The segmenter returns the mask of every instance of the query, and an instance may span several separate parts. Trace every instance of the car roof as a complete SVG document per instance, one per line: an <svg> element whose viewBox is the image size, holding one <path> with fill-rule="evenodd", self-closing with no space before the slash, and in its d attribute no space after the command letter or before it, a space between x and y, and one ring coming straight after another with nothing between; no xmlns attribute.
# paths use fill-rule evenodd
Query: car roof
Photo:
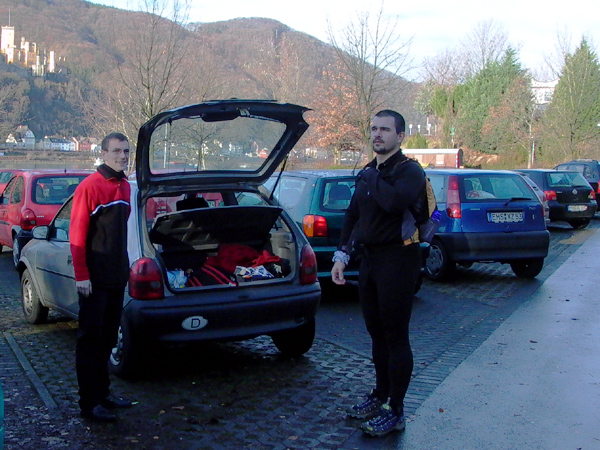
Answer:
<svg viewBox="0 0 600 450"><path fill-rule="evenodd" d="M580 173L574 170L569 170L541 168L537 168L535 169L516 169L514 170L518 172L522 172L526 173L529 172L536 173L534 172L543 173L557 173L555 172L564 173Z"/></svg>
<svg viewBox="0 0 600 450"><path fill-rule="evenodd" d="M288 176L300 176L309 177L320 178L351 177L356 175L359 170L351 169L303 169L299 170L295 170L283 171L283 175ZM275 172L271 177L275 177L279 176L280 172Z"/></svg>
<svg viewBox="0 0 600 450"><path fill-rule="evenodd" d="M26 177L31 177L47 175L66 175L64 176L73 175L88 175L94 173L94 170L88 170L52 169L35 169L33 170L19 170L17 174L22 174Z"/></svg>
<svg viewBox="0 0 600 450"><path fill-rule="evenodd" d="M479 169L471 168L473 169L463 168L425 168L425 172L429 174L435 174L458 175L466 175L489 174L517 174L515 170L507 170L485 169Z"/></svg>

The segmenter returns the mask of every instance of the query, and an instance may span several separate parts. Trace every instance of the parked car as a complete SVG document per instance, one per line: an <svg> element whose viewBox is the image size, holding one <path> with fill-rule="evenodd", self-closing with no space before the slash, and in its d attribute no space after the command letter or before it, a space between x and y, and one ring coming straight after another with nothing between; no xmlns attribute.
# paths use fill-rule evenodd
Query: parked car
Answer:
<svg viewBox="0 0 600 450"><path fill-rule="evenodd" d="M267 101L226 100L193 105L161 113L142 126L137 139L136 181L132 181L131 212L128 224L128 250L131 266L118 341L110 359L112 370L121 377L133 376L141 368L147 352L157 344L172 344L205 341L236 341L268 334L283 355L300 356L311 348L315 333L315 317L320 299L315 255L305 236L286 212L270 198L262 185L291 150L308 126L303 117L304 107ZM32 241L23 249L19 265L22 302L26 319L33 323L44 322L50 307L76 319L78 308L73 268L68 239L71 199L63 206L50 225L34 228ZM202 158L196 171L182 165L165 170L163 161ZM266 158L253 157L250 149L253 141L270 150ZM210 198L201 205L177 204L186 197ZM147 208L151 200L157 205L171 205L159 212L156 207Z"/></svg>
<svg viewBox="0 0 600 450"><path fill-rule="evenodd" d="M548 200L550 222L566 221L575 229L585 228L594 216L597 210L596 196L594 190L579 172L549 169L519 169L518 171L530 177L544 192Z"/></svg>
<svg viewBox="0 0 600 450"><path fill-rule="evenodd" d="M596 194L600 194L599 179L600 181L600 162L594 159L576 159L571 161L559 164L553 168L556 170L563 170L576 171L580 173L592 187L595 193Z"/></svg>
<svg viewBox="0 0 600 450"><path fill-rule="evenodd" d="M15 174L19 172L19 170L15 169L0 169L0 193L2 193L10 180Z"/></svg>
<svg viewBox="0 0 600 450"><path fill-rule="evenodd" d="M304 232L315 252L317 260L318 276L322 283L329 283L331 279L331 272L333 265L332 258L339 242L346 209L349 205L355 188L356 170L346 169L312 170L306 170L275 172L265 184L265 188L271 192L273 196ZM344 277L349 280L354 280L358 279L359 261L356 254L352 252L349 263L344 272ZM415 294L420 290L424 273L424 262L423 271L416 285ZM422 244L423 263L428 254L429 246Z"/></svg>
<svg viewBox="0 0 600 450"><path fill-rule="evenodd" d="M465 169L425 169L431 181L442 216L440 227L431 244L430 254L426 262L426 276L433 280L449 279L457 264L468 267L475 262L493 262L508 263L517 277L534 278L542 270L544 260L548 253L549 236L544 219L543 207L533 190L520 174L512 171Z"/></svg>
<svg viewBox="0 0 600 450"><path fill-rule="evenodd" d="M76 171L36 170L34 171L20 171L10 180L0 197L0 247L12 248L15 268L18 263L21 249L31 237L30 233L35 225L48 225L62 204L72 193L76 186L93 171Z"/></svg>
<svg viewBox="0 0 600 450"><path fill-rule="evenodd" d="M306 170L277 172L265 183L265 187L272 192L274 197L290 216L303 230L315 252L317 260L318 275L321 280L327 280L331 278L332 258L339 242L345 213L355 188L356 171L349 169L338 169L336 170ZM352 279L358 277L358 264L356 258L351 258L350 264L345 271L345 277Z"/></svg>

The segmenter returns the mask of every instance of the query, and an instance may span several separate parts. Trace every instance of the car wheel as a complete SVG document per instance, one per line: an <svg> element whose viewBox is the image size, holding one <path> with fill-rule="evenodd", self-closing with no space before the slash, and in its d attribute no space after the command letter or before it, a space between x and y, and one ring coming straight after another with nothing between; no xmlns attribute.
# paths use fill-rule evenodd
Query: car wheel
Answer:
<svg viewBox="0 0 600 450"><path fill-rule="evenodd" d="M434 239L431 244L429 254L426 261L425 268L425 273L428 278L435 281L441 281L446 279L454 272L455 266L455 262L451 261L447 251L440 239Z"/></svg>
<svg viewBox="0 0 600 450"><path fill-rule="evenodd" d="M567 222L575 229L582 229L588 226L590 222L590 219L574 219Z"/></svg>
<svg viewBox="0 0 600 450"><path fill-rule="evenodd" d="M128 321L123 317L118 332L117 342L111 353L109 360L109 366L112 373L123 379L131 379L137 377L141 372L143 364L143 350L138 346L135 338L131 332L131 328Z"/></svg>
<svg viewBox="0 0 600 450"><path fill-rule="evenodd" d="M49 308L41 304L39 296L33 282L29 271L25 270L21 278L21 299L23 312L26 320L32 324L38 324L46 322L49 312Z"/></svg>
<svg viewBox="0 0 600 450"><path fill-rule="evenodd" d="M13 260L14 267L17 268L19 262L21 250L20 248L19 241L16 235L15 235L13 239L13 246L12 250Z"/></svg>
<svg viewBox="0 0 600 450"><path fill-rule="evenodd" d="M314 318L299 327L293 329L275 333L271 336L274 344L285 357L297 357L306 353L312 346L315 335L315 321Z"/></svg>
<svg viewBox="0 0 600 450"><path fill-rule="evenodd" d="M511 262L511 268L517 277L522 278L535 278L541 271L543 267L544 262L544 258L537 258Z"/></svg>

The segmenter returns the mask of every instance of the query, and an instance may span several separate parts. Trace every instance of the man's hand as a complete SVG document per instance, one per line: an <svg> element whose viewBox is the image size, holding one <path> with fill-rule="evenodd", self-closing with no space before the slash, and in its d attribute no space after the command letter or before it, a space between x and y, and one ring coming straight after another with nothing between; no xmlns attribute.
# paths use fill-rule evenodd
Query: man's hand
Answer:
<svg viewBox="0 0 600 450"><path fill-rule="evenodd" d="M341 262L335 262L334 264L331 272L332 276L332 280L335 284L339 285L343 285L347 282L344 278L344 274L343 273L345 268L345 264Z"/></svg>
<svg viewBox="0 0 600 450"><path fill-rule="evenodd" d="M91 280L84 280L82 281L77 281L76 284L78 294L80 294L85 297L87 297L91 294L92 290Z"/></svg>

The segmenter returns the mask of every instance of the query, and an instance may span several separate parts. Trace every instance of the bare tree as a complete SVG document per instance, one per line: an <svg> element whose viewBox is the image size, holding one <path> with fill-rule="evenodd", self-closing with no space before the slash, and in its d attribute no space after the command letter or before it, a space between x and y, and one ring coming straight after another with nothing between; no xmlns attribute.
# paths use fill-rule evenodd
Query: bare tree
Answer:
<svg viewBox="0 0 600 450"><path fill-rule="evenodd" d="M374 113L392 99L396 102L403 95L408 82L398 84L398 80L412 69L409 51L412 38L404 41L397 32L398 19L391 21L385 20L383 2L379 11L373 18L368 12L357 13L356 20L348 24L341 32L336 34L329 23L328 36L331 43L343 68L348 74L349 81L357 102L354 108L354 122L358 124L361 135L363 147L369 149L369 155L372 156L372 150L368 145L370 136L369 129L371 119Z"/></svg>
<svg viewBox="0 0 600 450"><path fill-rule="evenodd" d="M501 59L508 47L508 35L504 28L497 22L493 19L479 22L476 26L465 38L461 43L459 52L461 56L461 70L463 77L473 76L484 68L489 62L497 62Z"/></svg>

